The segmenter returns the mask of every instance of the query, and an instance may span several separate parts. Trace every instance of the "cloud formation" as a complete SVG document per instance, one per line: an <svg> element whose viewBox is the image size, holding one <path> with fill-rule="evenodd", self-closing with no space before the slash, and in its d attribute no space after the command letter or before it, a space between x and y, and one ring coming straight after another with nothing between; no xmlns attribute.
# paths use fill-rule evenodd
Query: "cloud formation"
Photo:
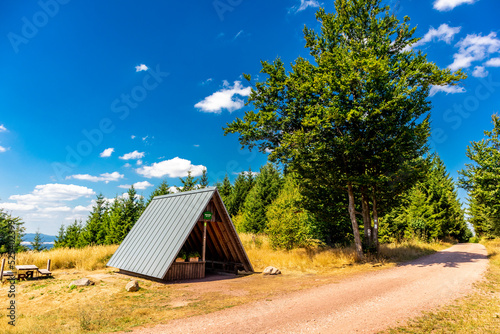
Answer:
<svg viewBox="0 0 500 334"><path fill-rule="evenodd" d="M444 92L447 94L465 93L466 92L465 88L457 86L445 85L447 86L441 86L431 85L429 96L431 96L431 97L435 95L439 92Z"/></svg>
<svg viewBox="0 0 500 334"><path fill-rule="evenodd" d="M134 188L138 190L143 190L154 185L147 181L143 181L141 182L137 182L133 184ZM131 185L125 184L124 185L120 185L119 188L128 189L132 186Z"/></svg>
<svg viewBox="0 0 500 334"><path fill-rule="evenodd" d="M122 155L124 156L119 157L119 159L126 160L134 160L143 158L145 156L145 152L138 152L136 149L135 151Z"/></svg>
<svg viewBox="0 0 500 334"><path fill-rule="evenodd" d="M230 86L229 82L224 81L222 89L205 98L205 99L195 104L195 107L203 112L220 114L224 108L230 112L243 108L245 104L243 100L236 96L241 96L246 97L250 95L251 91L251 87L243 87L240 81L235 81L233 87Z"/></svg>
<svg viewBox="0 0 500 334"><path fill-rule="evenodd" d="M427 33L425 34L423 38L412 46L417 47L423 45L434 40L437 41L443 41L448 44L450 44L456 34L460 32L461 27L451 27L447 24L442 24L436 29L431 27Z"/></svg>
<svg viewBox="0 0 500 334"><path fill-rule="evenodd" d="M18 204L37 206L44 206L57 207L62 202L72 201L84 197L88 197L93 195L96 193L91 189L86 187L69 184L47 184L43 185L37 185L33 191L29 194L21 195L13 195L9 197L9 200L17 201ZM6 203L2 203L1 206Z"/></svg>
<svg viewBox="0 0 500 334"><path fill-rule="evenodd" d="M500 58L496 57L498 58L493 58L489 60L485 63L486 66L493 67L500 67Z"/></svg>
<svg viewBox="0 0 500 334"><path fill-rule="evenodd" d="M0 126L0 132L6 132L7 131L6 127L2 124Z"/></svg>
<svg viewBox="0 0 500 334"><path fill-rule="evenodd" d="M454 9L454 8L463 4L472 4L478 1L479 0L435 0L433 5L434 9L438 10L439 11L449 11Z"/></svg>
<svg viewBox="0 0 500 334"><path fill-rule="evenodd" d="M453 71L463 68L467 68L471 66L474 61L482 61L492 55L500 51L500 40L496 38L497 34L495 32L491 32L488 36L483 36L480 34L470 34L456 44L459 49L459 51L453 55L454 62L447 67Z"/></svg>
<svg viewBox="0 0 500 334"><path fill-rule="evenodd" d="M290 11L290 12L294 12L297 13L305 10L310 7L313 8L318 8L320 5L318 1L316 0L300 0L300 5L292 7Z"/></svg>
<svg viewBox="0 0 500 334"><path fill-rule="evenodd" d="M176 177L184 177L188 175L188 171L191 171L191 176L198 176L202 175L202 171L207 168L202 165L194 165L188 160L177 157L172 159L154 163L150 166L144 166L140 168L136 169L136 172L141 175L148 178L160 178L166 176L173 178Z"/></svg>
<svg viewBox="0 0 500 334"><path fill-rule="evenodd" d="M145 71L147 71L149 68L144 64L139 64L141 65L134 67L136 68L136 72Z"/></svg>
<svg viewBox="0 0 500 334"><path fill-rule="evenodd" d="M0 146L0 153L3 153L7 151L7 148L6 148L2 146Z"/></svg>
<svg viewBox="0 0 500 334"><path fill-rule="evenodd" d="M476 66L472 74L475 77L483 78L487 76L488 76L489 72L485 70L485 67L483 66Z"/></svg>
<svg viewBox="0 0 500 334"><path fill-rule="evenodd" d="M67 175L66 179L74 179L87 181L94 182L103 182L108 183L111 181L117 181L123 178L125 176L124 175L117 172L112 172L114 173L104 173L99 175L101 176L94 176L87 174L79 174L68 176Z"/></svg>
<svg viewBox="0 0 500 334"><path fill-rule="evenodd" d="M106 149L102 152L100 153L100 157L106 158L104 157L110 157L114 151L114 148L108 148Z"/></svg>

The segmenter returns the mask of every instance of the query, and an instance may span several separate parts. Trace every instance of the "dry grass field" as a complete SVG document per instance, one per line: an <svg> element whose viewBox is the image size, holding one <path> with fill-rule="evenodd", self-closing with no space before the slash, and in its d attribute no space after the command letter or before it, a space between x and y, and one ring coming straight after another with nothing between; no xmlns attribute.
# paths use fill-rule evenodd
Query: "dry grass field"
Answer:
<svg viewBox="0 0 500 334"><path fill-rule="evenodd" d="M124 287L132 278L118 273L115 268L106 268L105 264L117 247L113 246L95 246L78 250L60 249L37 253L18 254L17 264L34 264L43 268L48 258L52 259L54 278L19 282L16 286L17 319L15 328L9 325L6 311L0 313L0 333L94 333L126 330L139 325L152 325L175 319L207 313L262 299L269 299L290 292L339 281L348 276L378 270L446 248L449 244L408 243L396 245L383 245L380 259L372 258L362 264L354 261L354 250L349 248L331 249L299 249L288 252L271 250L266 237L242 235L241 238L257 273L249 276L210 276L202 281L189 281L164 284L138 278L141 289L137 292L127 292ZM88 278L95 282L94 286L78 288L68 288L70 282L80 278ZM269 264L282 269L283 275L270 277L258 274ZM0 286L0 308L5 310L8 305L8 283Z"/></svg>

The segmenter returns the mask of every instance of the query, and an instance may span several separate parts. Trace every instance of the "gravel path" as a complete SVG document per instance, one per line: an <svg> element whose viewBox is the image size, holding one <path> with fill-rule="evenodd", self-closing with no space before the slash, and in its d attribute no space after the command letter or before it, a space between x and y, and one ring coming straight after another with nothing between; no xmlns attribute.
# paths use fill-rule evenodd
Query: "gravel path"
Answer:
<svg viewBox="0 0 500 334"><path fill-rule="evenodd" d="M362 275L336 283L297 292L268 301L264 300L201 316L175 320L157 327L136 329L133 333L151 334L160 333L349 333L373 333L403 323L407 319L417 316L422 312L441 305L465 294L471 290L472 284L483 276L488 264L487 253L483 245L477 244L458 244L448 249L394 268Z"/></svg>

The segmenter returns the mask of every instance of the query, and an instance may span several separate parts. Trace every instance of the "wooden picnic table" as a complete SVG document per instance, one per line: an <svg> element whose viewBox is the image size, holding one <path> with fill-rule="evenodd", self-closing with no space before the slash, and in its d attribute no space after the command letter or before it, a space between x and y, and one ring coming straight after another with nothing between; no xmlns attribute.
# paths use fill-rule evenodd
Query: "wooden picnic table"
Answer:
<svg viewBox="0 0 500 334"><path fill-rule="evenodd" d="M18 272L18 280L19 279L23 278L25 279L28 277L27 274L30 271L32 271L31 276L29 277L33 278L35 272L38 273L38 267L34 265L17 265L15 266ZM20 271L24 271L26 272L25 274L21 274L19 273Z"/></svg>

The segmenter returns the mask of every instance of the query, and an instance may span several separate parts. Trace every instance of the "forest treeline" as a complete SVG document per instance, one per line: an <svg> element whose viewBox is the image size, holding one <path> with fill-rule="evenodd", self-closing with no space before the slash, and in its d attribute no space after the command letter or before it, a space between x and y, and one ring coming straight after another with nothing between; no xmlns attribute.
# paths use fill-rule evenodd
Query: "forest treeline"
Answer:
<svg viewBox="0 0 500 334"><path fill-rule="evenodd" d="M334 204L339 214L330 216L316 206L316 202L307 200L300 188L300 183L295 175L283 173L275 164L269 163L260 168L257 174L251 171L241 172L232 183L228 176L215 184L238 231L248 233L267 234L274 248L287 249L312 246L317 244L334 245L346 245L352 243L353 239L349 218L345 211L348 199L341 199ZM380 236L382 242L402 241L406 239L436 240L450 238L461 241L467 241L471 234L466 225L463 211L459 202L455 186L440 158L436 154L426 160L426 170L422 175L422 179L401 198L399 204L385 216L381 217ZM147 201L131 187L125 196L117 197L110 201L105 199L102 194L98 195L91 212L85 222L76 221L68 226L61 227L54 247L83 247L89 245L118 244L122 241L154 197L172 193L167 181L163 181L152 192ZM181 179L182 187L177 187L177 191L188 191L208 186L206 170L200 180L191 176Z"/></svg>

